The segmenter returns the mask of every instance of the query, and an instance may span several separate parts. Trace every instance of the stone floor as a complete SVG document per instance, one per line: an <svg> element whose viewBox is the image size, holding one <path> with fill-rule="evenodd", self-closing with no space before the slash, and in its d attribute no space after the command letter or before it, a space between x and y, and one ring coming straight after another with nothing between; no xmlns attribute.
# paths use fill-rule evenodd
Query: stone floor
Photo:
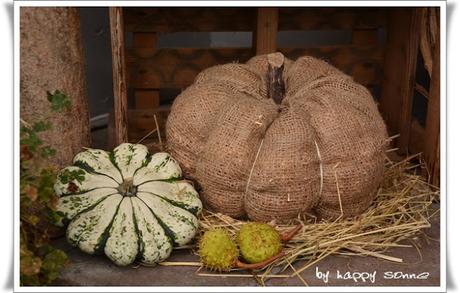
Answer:
<svg viewBox="0 0 460 293"><path fill-rule="evenodd" d="M420 238L420 255L416 248L400 248L389 250L386 254L404 259L402 263L395 263L371 257L351 256L331 256L314 265L301 273L302 278L311 286L438 286L440 282L440 266L439 241ZM199 267L173 266L163 266L149 267L139 266L117 267L104 257L87 255L67 244L64 239L58 239L55 244L68 252L70 259L70 264L62 273L55 285L80 286L259 286L258 282L254 278L236 277L215 277L199 276L196 272ZM264 283L268 286L301 286L305 285L297 276L287 278L272 278ZM199 258L189 250L176 250L168 260L172 262L197 262ZM375 273L374 283L369 279L346 280L337 278L337 270L344 277L346 272L355 273L356 277L370 277L365 273ZM439 239L439 223L436 219L430 229L426 230L426 235L433 239ZM317 271L324 273L329 272L329 278L327 283L317 277ZM302 260L293 265L299 269L305 264ZM420 278L426 275L427 279L414 279L415 275ZM203 269L198 273L213 273ZM393 275L394 279L388 279L384 276L391 276L390 271ZM284 274L291 274L292 272L289 268ZM242 271L235 274L247 274ZM362 273L360 276L356 272Z"/></svg>

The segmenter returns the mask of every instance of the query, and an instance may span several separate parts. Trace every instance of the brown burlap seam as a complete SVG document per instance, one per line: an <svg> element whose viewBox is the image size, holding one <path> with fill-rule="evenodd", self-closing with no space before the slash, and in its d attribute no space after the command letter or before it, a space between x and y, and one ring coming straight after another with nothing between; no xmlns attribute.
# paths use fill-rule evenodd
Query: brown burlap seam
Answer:
<svg viewBox="0 0 460 293"><path fill-rule="evenodd" d="M338 166L339 166L341 162L339 162L335 164L333 168L334 172L334 175L336 183L337 192L339 203L340 211L340 215L337 219L337 220L343 217L344 214L343 209L341 197L339 185L338 180L337 172L336 170Z"/></svg>
<svg viewBox="0 0 460 293"><path fill-rule="evenodd" d="M246 197L248 191L251 178L256 163L260 153L260 151L262 147L264 140L264 138L263 137L259 145L258 150L257 152L251 168L246 185L244 197L243 197L245 201Z"/></svg>

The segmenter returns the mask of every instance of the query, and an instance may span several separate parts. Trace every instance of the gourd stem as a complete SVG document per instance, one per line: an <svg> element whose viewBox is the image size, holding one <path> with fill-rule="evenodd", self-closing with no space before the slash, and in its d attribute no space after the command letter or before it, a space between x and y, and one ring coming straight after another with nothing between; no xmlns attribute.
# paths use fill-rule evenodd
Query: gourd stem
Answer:
<svg viewBox="0 0 460 293"><path fill-rule="evenodd" d="M278 254L274 256L269 258L266 260L262 262L252 264L248 264L240 261L241 260L236 260L236 267L244 269L253 270L260 269L266 266L276 260L284 256L285 255L284 251L283 251Z"/></svg>
<svg viewBox="0 0 460 293"><path fill-rule="evenodd" d="M293 238L298 232L303 227L301 226L303 225L299 224L290 231L286 233L281 235L281 240L282 242L286 242Z"/></svg>
<svg viewBox="0 0 460 293"><path fill-rule="evenodd" d="M283 78L284 60L284 55L278 52L271 54L267 55L268 63L268 71L267 75L268 85L268 97L274 100L276 104L280 105L285 96L285 86Z"/></svg>
<svg viewBox="0 0 460 293"><path fill-rule="evenodd" d="M133 185L133 178L131 177L132 178L127 178L119 185L118 190L123 196L135 196L137 192L137 187Z"/></svg>

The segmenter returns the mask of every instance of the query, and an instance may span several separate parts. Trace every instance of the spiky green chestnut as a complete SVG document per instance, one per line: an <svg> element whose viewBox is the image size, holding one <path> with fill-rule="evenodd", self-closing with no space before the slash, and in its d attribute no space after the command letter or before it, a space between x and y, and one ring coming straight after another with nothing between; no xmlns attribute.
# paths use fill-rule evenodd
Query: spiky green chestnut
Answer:
<svg viewBox="0 0 460 293"><path fill-rule="evenodd" d="M267 260L267 259L280 253L282 249L281 235L271 226L264 223L247 223L242 226L236 238L240 252L245 261L249 263L258 263Z"/></svg>
<svg viewBox="0 0 460 293"><path fill-rule="evenodd" d="M236 244L232 240L229 234L223 229L215 229L206 231L201 238L199 245L199 253L201 260L202 264L206 267L212 270L221 271L230 271L238 257L239 253Z"/></svg>

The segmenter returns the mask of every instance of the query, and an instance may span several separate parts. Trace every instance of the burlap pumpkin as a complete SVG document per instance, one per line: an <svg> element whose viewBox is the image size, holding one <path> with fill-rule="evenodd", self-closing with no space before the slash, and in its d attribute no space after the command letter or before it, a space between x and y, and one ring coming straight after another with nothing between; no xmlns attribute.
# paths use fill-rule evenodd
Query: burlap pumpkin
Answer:
<svg viewBox="0 0 460 293"><path fill-rule="evenodd" d="M269 68L268 57L284 57L279 53L254 57L245 64L226 64L209 68L199 74L194 83L179 95L175 100L168 119L166 130L169 151L182 165L187 176L197 181L202 189L201 197L207 208L235 217L247 216L254 220L268 221L273 219L286 220L302 214L314 212L324 217L352 216L362 213L370 204L383 176L385 152L388 139L385 125L371 95L366 88L354 82L352 78L327 63L312 57L303 57L294 62L285 59L280 71L285 89L280 105L268 94L272 92L268 74Z"/></svg>

